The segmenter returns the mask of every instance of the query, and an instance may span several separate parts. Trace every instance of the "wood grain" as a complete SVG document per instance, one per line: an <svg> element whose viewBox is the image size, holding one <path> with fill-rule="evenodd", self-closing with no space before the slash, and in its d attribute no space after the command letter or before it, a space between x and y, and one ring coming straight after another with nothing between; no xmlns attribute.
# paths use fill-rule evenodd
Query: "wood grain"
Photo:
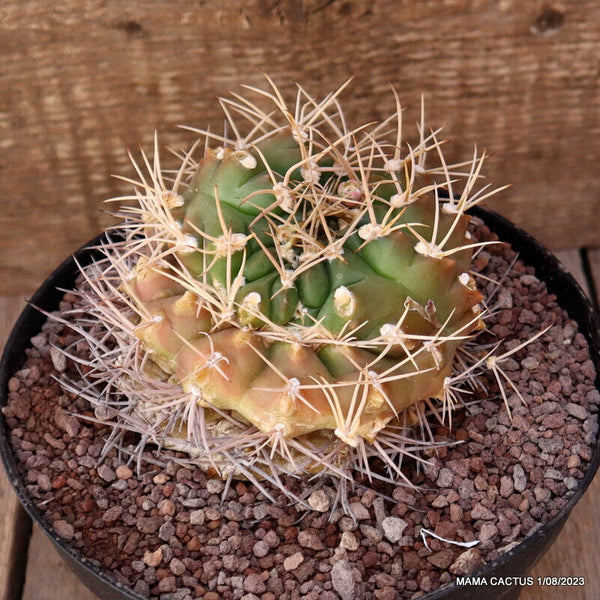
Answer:
<svg viewBox="0 0 600 600"><path fill-rule="evenodd" d="M553 252L555 255L566 269L568 270L587 295L591 297L589 285L583 266L579 249L564 249Z"/></svg>
<svg viewBox="0 0 600 600"><path fill-rule="evenodd" d="M400 90L409 124L416 120L421 92L425 94L431 126L446 125L449 160L470 157L474 140L493 154L487 169L489 179L498 185L511 182L516 185L491 204L553 248L597 244L600 206L600 175L596 158L600 149L600 97L598 93L600 44L600 4L595 0L530 1L492 0L232 0L217 2L170 0L125 3L114 0L65 1L51 6L44 0L6 1L0 21L1 84L0 107L0 254L2 258L0 294L31 292L60 259L97 233L110 219L100 212L104 198L129 192L129 187L110 175L132 175L125 148L150 147L155 129L160 133L161 146L188 147L194 137L174 128L182 123L219 130L223 122L214 98L245 83L264 86L263 69L288 91L296 80L318 96L355 77L345 98L350 124L380 118L394 109L390 83Z"/></svg>
<svg viewBox="0 0 600 600"><path fill-rule="evenodd" d="M597 300L600 293L600 248L596 248L588 251L588 256L589 264L594 285L594 292Z"/></svg>
<svg viewBox="0 0 600 600"><path fill-rule="evenodd" d="M0 532L0 597L6 600L19 600L21 589L25 573L25 560L29 538L30 522L19 502L11 486L4 469L0 467ZM0 348L3 348L13 323L23 306L22 299L15 297L0 297Z"/></svg>
<svg viewBox="0 0 600 600"><path fill-rule="evenodd" d="M0 597L6 600L19 600L25 573L25 560L30 530L30 521L19 503L3 468L0 468L0 505L2 509L0 516Z"/></svg>

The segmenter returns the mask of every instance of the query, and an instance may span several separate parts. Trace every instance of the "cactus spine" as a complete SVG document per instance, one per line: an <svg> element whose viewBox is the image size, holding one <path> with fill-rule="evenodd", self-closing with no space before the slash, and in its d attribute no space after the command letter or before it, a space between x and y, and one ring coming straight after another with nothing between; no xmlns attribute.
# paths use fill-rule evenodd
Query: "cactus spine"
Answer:
<svg viewBox="0 0 600 600"><path fill-rule="evenodd" d="M126 240L111 239L103 247L105 258L85 269L84 300L100 327L82 319L78 326L92 347L86 378L95 385L88 395L102 418L114 421L116 434L130 429L142 433L142 444L151 441L187 451L197 463L226 475L279 482L281 473L320 473L348 480L354 471L371 473L372 457L385 464L380 477L394 481L402 477L401 458L426 443L414 437L410 427L424 419L426 407L439 406L447 417L457 399L456 384L464 376L456 370L456 349L483 328L480 293L469 270L474 243L470 240L468 208L498 191L478 186L484 155L460 165L446 165L436 132L427 133L422 121L415 147L403 144L401 107L382 123L349 130L338 98L343 88L318 101L299 88L294 109L288 106L272 82L269 91L250 88L258 102L239 96L221 101L232 137L197 130L213 146L195 163L190 150L168 186L155 149L154 164L144 157L148 173L137 167L135 206L121 209Z"/></svg>

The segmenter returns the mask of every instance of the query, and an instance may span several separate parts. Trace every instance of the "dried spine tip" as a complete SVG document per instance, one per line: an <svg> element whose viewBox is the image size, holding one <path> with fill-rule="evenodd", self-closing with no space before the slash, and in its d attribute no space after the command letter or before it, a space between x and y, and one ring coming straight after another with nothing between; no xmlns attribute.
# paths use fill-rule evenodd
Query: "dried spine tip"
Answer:
<svg viewBox="0 0 600 600"><path fill-rule="evenodd" d="M389 468L376 476L394 482L401 477L399 465L406 444L426 446L404 425L426 417L421 405L459 393L452 377L456 348L476 334L482 297L468 271L472 248L465 211L489 193L476 192L481 159L475 156L472 169L441 163L427 170L423 165L440 156L440 143L422 127L405 160L400 110L383 124L349 129L338 98L341 90L318 101L300 89L293 107L286 106L275 86L257 96L270 107L239 98L223 101L231 137L205 133L208 142L216 139L219 147L207 150L196 164L188 155L172 180L161 171L158 157L146 163L151 172L147 179L139 167L138 207L121 209L126 222L126 241L107 245L103 264L86 269L89 310L104 325L91 332L85 319L78 327L92 344L93 382L106 385L105 396L89 401L114 407L116 426L146 434L164 445L187 451L199 465L259 481L266 479L280 486L280 472L323 474L344 479L355 469L368 473L373 458L379 457ZM440 202L436 190L462 177L466 192L456 202ZM98 351L109 338L117 349L105 355ZM484 362L491 370L500 368L491 356ZM394 120L398 128L391 141L387 136ZM163 186L166 179L175 182L169 191Z"/></svg>

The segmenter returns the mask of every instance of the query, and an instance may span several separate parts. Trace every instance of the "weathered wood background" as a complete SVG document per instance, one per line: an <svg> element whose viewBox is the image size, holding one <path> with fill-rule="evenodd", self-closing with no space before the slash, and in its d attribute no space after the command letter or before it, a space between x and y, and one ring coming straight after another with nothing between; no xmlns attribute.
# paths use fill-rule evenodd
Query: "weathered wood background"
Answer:
<svg viewBox="0 0 600 600"><path fill-rule="evenodd" d="M218 1L158 0L130 3L113 0L67 0L60 2L4 0L0 12L0 294L30 293L59 260L98 232L111 219L101 212L104 198L128 192L128 186L110 175L131 175L126 149L149 148L156 129L164 146L187 148L193 137L175 127L181 123L220 129L222 120L215 98L246 83L264 85L263 69L284 89L297 81L317 96L356 76L344 99L352 123L382 117L394 108L389 84L399 87L409 123L416 120L421 92L425 93L431 125L444 125L453 143L446 147L451 159L470 157L474 140L494 154L486 169L491 182L516 184L490 205L513 219L553 248L599 245L600 171L597 167L600 148L600 2L592 0L418 0L226 0Z"/></svg>

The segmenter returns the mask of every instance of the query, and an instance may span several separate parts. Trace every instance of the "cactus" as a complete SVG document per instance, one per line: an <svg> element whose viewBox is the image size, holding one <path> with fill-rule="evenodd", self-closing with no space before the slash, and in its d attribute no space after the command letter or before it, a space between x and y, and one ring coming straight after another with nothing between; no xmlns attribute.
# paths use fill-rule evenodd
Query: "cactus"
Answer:
<svg viewBox="0 0 600 600"><path fill-rule="evenodd" d="M250 89L257 102L238 95L221 101L232 137L198 130L208 146L197 163L192 158L198 144L181 157L181 166L171 179L162 171L156 147L153 163L143 155L147 172L137 165L135 205L122 208L124 240L111 234L101 249L105 257L83 269L82 297L88 314L75 325L92 347L85 368L85 385L77 388L91 400L98 419L114 422L113 440L131 430L142 434L138 450L150 441L187 452L196 463L226 476L240 476L281 485L280 473L329 475L347 482L355 471L373 476L372 458L384 464L377 477L394 481L402 479L401 458L431 444L413 432L430 408L448 419L458 398L457 384L477 371L483 359L456 361L457 349L483 329L481 295L469 270L473 249L481 244L471 241L467 209L498 191L478 184L485 154L459 165L447 165L436 132L427 133L422 119L414 148L402 141L402 110L396 97L397 112L381 123L349 130L338 98L345 86L318 102L300 88L292 109L271 81L269 90Z"/></svg>

